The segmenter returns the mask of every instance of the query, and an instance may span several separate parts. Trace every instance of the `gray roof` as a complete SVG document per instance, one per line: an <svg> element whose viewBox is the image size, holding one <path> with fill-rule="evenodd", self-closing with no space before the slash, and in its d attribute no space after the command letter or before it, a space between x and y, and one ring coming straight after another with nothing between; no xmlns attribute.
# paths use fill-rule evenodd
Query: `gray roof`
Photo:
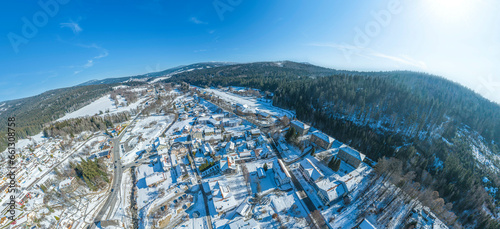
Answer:
<svg viewBox="0 0 500 229"><path fill-rule="evenodd" d="M311 127L310 126L304 123L297 120L295 120L291 121L292 125L293 123L294 125L299 127L303 129L307 129Z"/></svg>
<svg viewBox="0 0 500 229"><path fill-rule="evenodd" d="M344 145L340 147L341 150L356 158L361 161L363 161L366 156L358 151L346 145Z"/></svg>
<svg viewBox="0 0 500 229"><path fill-rule="evenodd" d="M327 135L322 132L318 131L314 131L312 134L321 139L325 141L325 142L332 143L336 140L335 139Z"/></svg>

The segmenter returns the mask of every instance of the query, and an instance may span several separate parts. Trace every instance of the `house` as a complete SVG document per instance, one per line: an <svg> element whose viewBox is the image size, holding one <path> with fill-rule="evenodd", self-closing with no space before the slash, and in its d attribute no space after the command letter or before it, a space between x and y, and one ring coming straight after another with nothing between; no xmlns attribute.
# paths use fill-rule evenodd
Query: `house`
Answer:
<svg viewBox="0 0 500 229"><path fill-rule="evenodd" d="M164 171L168 171L167 170L170 166L170 165L169 161L170 162L169 158L166 154L162 154L164 155L161 155L160 159L162 167Z"/></svg>
<svg viewBox="0 0 500 229"><path fill-rule="evenodd" d="M260 136L261 132L260 133L260 129L256 128L254 129L252 129L249 131L252 137L256 137Z"/></svg>
<svg viewBox="0 0 500 229"><path fill-rule="evenodd" d="M247 202L242 203L237 209L236 212L240 215L244 217L245 217L248 211L249 209L250 211L250 207Z"/></svg>
<svg viewBox="0 0 500 229"><path fill-rule="evenodd" d="M257 171L258 178L261 179L266 177L266 173L263 168L258 168Z"/></svg>
<svg viewBox="0 0 500 229"><path fill-rule="evenodd" d="M212 199L211 203L213 203L215 209L219 215L221 215L226 212L235 209L237 205L237 203L228 185L225 184L219 181L210 181L209 184L211 192Z"/></svg>
<svg viewBox="0 0 500 229"><path fill-rule="evenodd" d="M264 150L261 148L256 148L258 149L254 149L253 151L256 158L260 158L261 152Z"/></svg>
<svg viewBox="0 0 500 229"><path fill-rule="evenodd" d="M201 176L204 177L213 176L211 175L219 174L221 171L220 161L217 161L215 164L208 168L203 171L201 171Z"/></svg>
<svg viewBox="0 0 500 229"><path fill-rule="evenodd" d="M239 220L234 221L228 225L227 226L225 229L260 229L260 227L254 219L249 219L251 220L246 221L242 218L238 219Z"/></svg>
<svg viewBox="0 0 500 229"><path fill-rule="evenodd" d="M319 131L314 131L311 136L310 141L315 144L315 145L324 149L327 150L330 148L335 140L335 139Z"/></svg>
<svg viewBox="0 0 500 229"><path fill-rule="evenodd" d="M148 176L145 178L147 186L150 187L152 187L161 182L167 179L164 174L165 173L158 172L156 173L151 174L153 175Z"/></svg>
<svg viewBox="0 0 500 229"><path fill-rule="evenodd" d="M214 135L215 133L215 129L213 128L206 128L204 131L205 136L207 136Z"/></svg>
<svg viewBox="0 0 500 229"><path fill-rule="evenodd" d="M242 120L240 119L223 119L222 122L223 126L226 127L235 127L241 124Z"/></svg>
<svg viewBox="0 0 500 229"><path fill-rule="evenodd" d="M227 143L225 149L224 147L225 151L226 155L227 154L236 152L235 151L236 147L234 142L231 141Z"/></svg>
<svg viewBox="0 0 500 229"><path fill-rule="evenodd" d="M215 151L213 147L208 143L203 144L200 148L200 152L204 155L207 156L213 154L211 153L215 153Z"/></svg>
<svg viewBox="0 0 500 229"><path fill-rule="evenodd" d="M205 142L213 143L214 144L218 142L222 141L222 135L218 134L220 135L213 135L205 136L204 139Z"/></svg>
<svg viewBox="0 0 500 229"><path fill-rule="evenodd" d="M334 202L347 195L347 191L348 191L346 186L344 182L339 181L332 177L328 177L330 178L323 179L318 181L313 184L313 188L317 191L317 194L319 198L325 206L329 206Z"/></svg>
<svg viewBox="0 0 500 229"><path fill-rule="evenodd" d="M291 181L291 177L282 160L280 159L278 159L273 162L273 171L275 175L274 177L278 186L289 186Z"/></svg>
<svg viewBox="0 0 500 229"><path fill-rule="evenodd" d="M202 116L204 117L200 117L197 119L197 123L200 124L204 124L204 125L208 124L208 123L210 119L210 117L206 116Z"/></svg>
<svg viewBox="0 0 500 229"><path fill-rule="evenodd" d="M356 229L377 229L372 223L365 218L357 227L354 228Z"/></svg>
<svg viewBox="0 0 500 229"><path fill-rule="evenodd" d="M210 117L213 117L211 118L218 121L222 121L223 117L224 119L224 114L214 114Z"/></svg>
<svg viewBox="0 0 500 229"><path fill-rule="evenodd" d="M266 120L271 117L271 115L265 112L258 110L257 109L256 114L258 119L261 120Z"/></svg>
<svg viewBox="0 0 500 229"><path fill-rule="evenodd" d="M344 145L339 148L339 152L337 156L343 161L352 166L355 168L358 168L361 162L365 159L365 155L356 150L351 148L351 147Z"/></svg>
<svg viewBox="0 0 500 229"><path fill-rule="evenodd" d="M306 158L307 159L301 161L299 166L299 170L307 181L312 184L324 178L324 176L322 172L308 159Z"/></svg>
<svg viewBox="0 0 500 229"><path fill-rule="evenodd" d="M220 160L219 167L220 165L220 171L224 174L233 174L237 172L237 166L235 162L235 158L232 156L227 156Z"/></svg>
<svg viewBox="0 0 500 229"><path fill-rule="evenodd" d="M246 161L250 161L254 159L254 157L252 155L252 151L247 150L243 150L245 151L239 152L239 156L241 160Z"/></svg>
<svg viewBox="0 0 500 229"><path fill-rule="evenodd" d="M203 139L203 132L201 130L197 129L194 129L194 127L191 131L191 138L194 139Z"/></svg>
<svg viewBox="0 0 500 229"><path fill-rule="evenodd" d="M297 120L292 120L290 124L296 131L299 135L303 135L307 134L310 128L310 126L304 123Z"/></svg>

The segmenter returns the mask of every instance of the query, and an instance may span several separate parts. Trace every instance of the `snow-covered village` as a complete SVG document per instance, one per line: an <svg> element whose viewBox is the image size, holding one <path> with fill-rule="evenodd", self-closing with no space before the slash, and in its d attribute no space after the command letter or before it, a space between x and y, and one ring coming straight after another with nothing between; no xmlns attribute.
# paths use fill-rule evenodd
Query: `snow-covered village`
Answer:
<svg viewBox="0 0 500 229"><path fill-rule="evenodd" d="M375 171L376 163L356 149L320 131L310 124L296 119L293 111L281 109L272 105L272 94L251 88L235 87L201 88L184 84L152 84L136 86L116 86L113 92L88 104L82 108L68 113L38 135L17 142L19 154L17 176L21 192L17 193L16 218L12 221L5 217L9 208L7 194L8 185L5 179L0 182L2 201L0 227L5 228L205 228L209 229L266 228L447 228L430 209L401 190L403 186L396 186L387 181L388 177ZM72 137L63 136L64 128L56 126L82 119L99 119L115 118L112 125L106 122L105 130L71 133Z"/></svg>

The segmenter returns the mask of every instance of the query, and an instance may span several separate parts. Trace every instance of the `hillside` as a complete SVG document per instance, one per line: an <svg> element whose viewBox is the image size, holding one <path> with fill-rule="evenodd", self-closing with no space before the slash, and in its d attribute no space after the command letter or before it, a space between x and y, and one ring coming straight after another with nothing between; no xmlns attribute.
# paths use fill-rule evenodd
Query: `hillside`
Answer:
<svg viewBox="0 0 500 229"><path fill-rule="evenodd" d="M18 138L23 138L27 136L32 136L38 134L42 129L44 124L62 117L66 113L74 111L86 105L95 99L112 90L112 85L92 85L88 86L80 86L51 90L35 96L26 98L2 102L2 109L0 112L0 151L4 150L6 146L7 117L16 117L16 131Z"/></svg>

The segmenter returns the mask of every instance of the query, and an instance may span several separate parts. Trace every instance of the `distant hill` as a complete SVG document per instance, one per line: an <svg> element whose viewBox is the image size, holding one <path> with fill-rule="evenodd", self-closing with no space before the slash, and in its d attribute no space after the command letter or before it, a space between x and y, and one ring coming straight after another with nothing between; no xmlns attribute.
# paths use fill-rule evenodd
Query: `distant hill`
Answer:
<svg viewBox="0 0 500 229"><path fill-rule="evenodd" d="M110 84L121 83L131 81L148 81L153 80L158 77L167 77L174 74L186 71L198 70L203 69L216 67L229 65L234 64L229 62L207 62L205 63L199 63L187 65L180 66L161 71L144 74L140 75L123 77L115 78L110 78L99 80L91 80L78 85L76 86L83 86L105 84Z"/></svg>

